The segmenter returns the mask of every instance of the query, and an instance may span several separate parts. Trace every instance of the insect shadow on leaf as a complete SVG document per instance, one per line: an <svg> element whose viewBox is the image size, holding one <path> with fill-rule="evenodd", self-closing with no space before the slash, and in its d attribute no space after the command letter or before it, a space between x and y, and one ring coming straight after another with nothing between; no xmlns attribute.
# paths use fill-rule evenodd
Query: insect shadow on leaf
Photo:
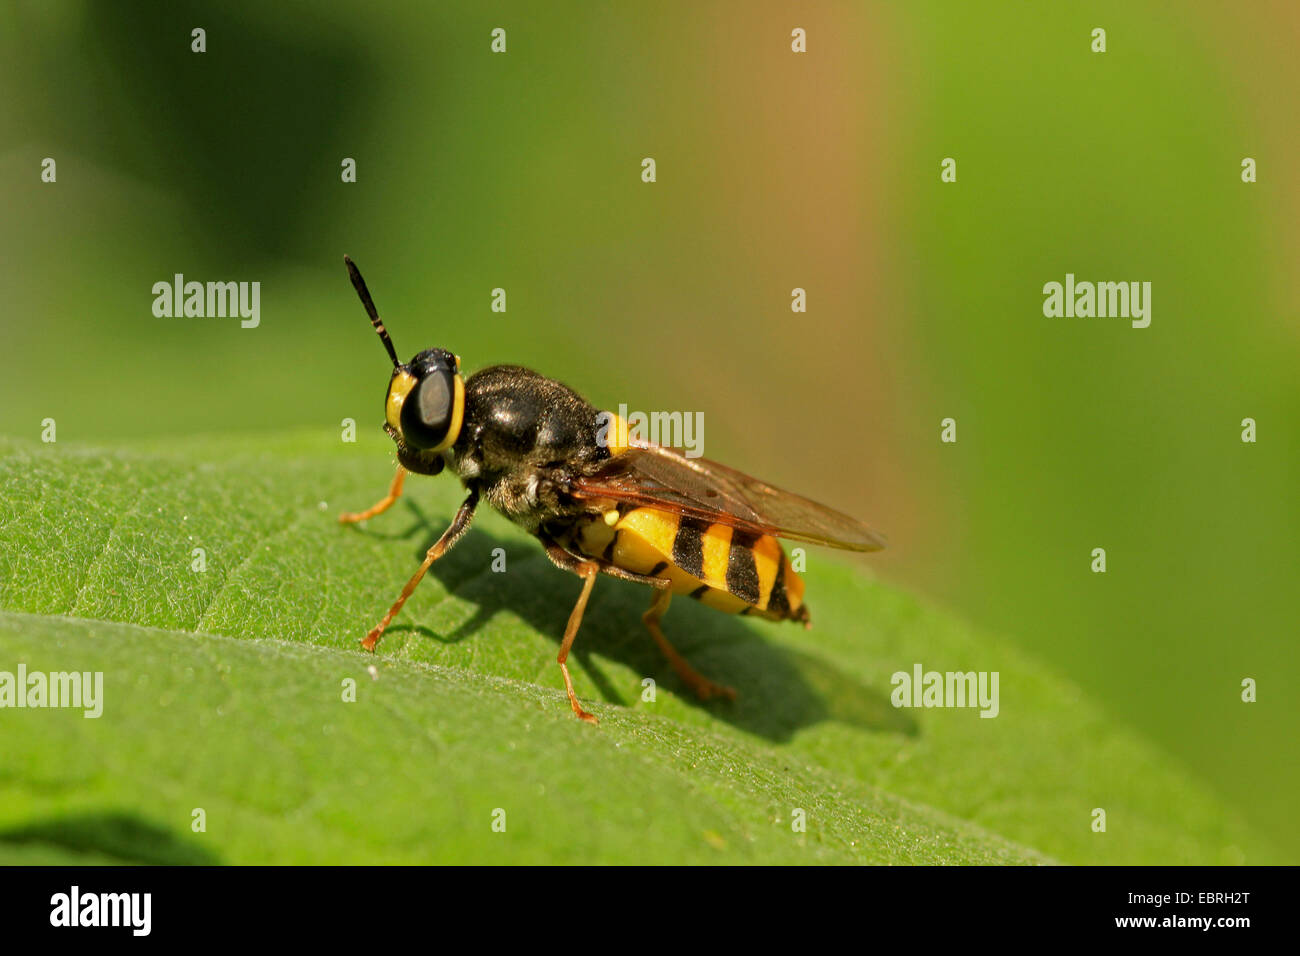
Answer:
<svg viewBox="0 0 1300 956"><path fill-rule="evenodd" d="M640 686L616 687L600 665L599 657L613 660L739 728L777 742L789 740L800 728L831 720L867 731L917 735L917 722L890 704L888 693L867 686L814 652L817 630L807 631L810 651L793 651L770 644L757 632L766 622L754 624L684 601L675 632L680 649L726 679L739 691L736 702L699 702L662 658L641 623L646 588L625 582L599 579L588 609L583 641L575 646L573 654L605 702L627 707L639 701ZM473 605L473 614L445 633L419 623L395 622L390 629L451 645L474 637L494 615L506 609L522 618L532 629L559 643L576 580L562 577L557 584L555 569L536 543L496 537L483 521L429 571L453 599ZM414 520L402 521L400 531L371 530L376 521L357 531L370 537L417 541L409 553L416 564L440 535L446 520L428 516L416 501L407 495L402 510ZM496 548L505 551L507 572L494 574L490 570Z"/></svg>
<svg viewBox="0 0 1300 956"><path fill-rule="evenodd" d="M222 860L210 850L178 835L171 830L136 815L124 813L93 813L43 819L0 831L0 846L11 845L37 846L96 857L109 857L124 863L150 865L219 865Z"/></svg>

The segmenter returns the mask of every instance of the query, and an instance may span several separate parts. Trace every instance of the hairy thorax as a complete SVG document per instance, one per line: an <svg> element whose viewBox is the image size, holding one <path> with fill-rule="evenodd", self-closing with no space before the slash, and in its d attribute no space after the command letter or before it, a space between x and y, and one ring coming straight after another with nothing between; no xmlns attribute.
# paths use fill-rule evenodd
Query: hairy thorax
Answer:
<svg viewBox="0 0 1300 956"><path fill-rule="evenodd" d="M593 505L573 499L568 493L571 480L594 469L610 455L597 440L599 412L566 386L529 370L511 366L494 366L477 373L466 382L466 422L457 443L445 453L446 464L468 488L478 491L497 511L534 534L543 520L591 512Z"/></svg>

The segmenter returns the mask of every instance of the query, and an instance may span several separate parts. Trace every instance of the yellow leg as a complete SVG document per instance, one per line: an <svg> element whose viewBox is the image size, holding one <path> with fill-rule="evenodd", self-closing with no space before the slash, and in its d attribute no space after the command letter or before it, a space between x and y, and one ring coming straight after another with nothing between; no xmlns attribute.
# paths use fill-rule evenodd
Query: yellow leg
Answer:
<svg viewBox="0 0 1300 956"><path fill-rule="evenodd" d="M573 711L578 718L591 723L598 723L598 718L581 707L574 692L572 681L566 663L572 645L580 626L587 603L600 566L594 562L584 562L573 569L583 578L582 590L569 618L557 659L562 671L568 697Z"/></svg>
<svg viewBox="0 0 1300 956"><path fill-rule="evenodd" d="M386 496L373 506L361 512L340 514L338 521L343 524L361 522L384 512L395 502L402 492L406 471L400 464Z"/></svg>
<svg viewBox="0 0 1300 956"><path fill-rule="evenodd" d="M733 688L713 682L696 671L665 638L659 624L671 601L672 592L665 588L655 592L650 608L643 614L643 621L662 652L678 675L701 700L707 700L713 697L722 697L735 701L736 693Z"/></svg>
<svg viewBox="0 0 1300 956"><path fill-rule="evenodd" d="M416 572L403 588L399 596L378 625L370 631L361 643L364 650L373 651L375 646L392 619L400 610L431 565L450 549L459 539L469 527L478 499L477 492L472 492L459 509L451 525L430 549Z"/></svg>

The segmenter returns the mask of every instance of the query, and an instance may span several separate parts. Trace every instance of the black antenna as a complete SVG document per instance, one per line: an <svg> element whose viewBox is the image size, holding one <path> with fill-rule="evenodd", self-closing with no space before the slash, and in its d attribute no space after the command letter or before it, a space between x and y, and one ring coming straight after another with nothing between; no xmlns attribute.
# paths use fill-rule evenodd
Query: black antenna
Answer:
<svg viewBox="0 0 1300 956"><path fill-rule="evenodd" d="M379 316L363 278L356 266L349 256L344 255L344 260L352 283L357 292L373 326L382 340L395 367L401 367L393 344Z"/></svg>

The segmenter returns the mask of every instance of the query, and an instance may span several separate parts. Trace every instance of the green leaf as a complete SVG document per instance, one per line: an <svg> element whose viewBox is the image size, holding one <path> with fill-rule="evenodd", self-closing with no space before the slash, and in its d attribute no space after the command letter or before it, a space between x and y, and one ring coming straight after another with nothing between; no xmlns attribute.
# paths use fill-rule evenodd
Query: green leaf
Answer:
<svg viewBox="0 0 1300 956"><path fill-rule="evenodd" d="M0 670L103 672L103 716L91 720L75 709L0 709L0 862L739 862L789 863L1262 862L1273 853L1198 782L1007 643L976 633L821 550L810 550L806 577L814 630L741 619L678 600L664 621L667 635L702 672L738 688L738 702L701 704L688 695L641 629L646 589L600 579L570 661L578 694L602 721L593 727L571 717L554 654L580 582L550 565L536 544L500 517L484 513L460 545L434 566L372 656L357 647L455 511L463 493L453 479L411 480L399 505L361 528L338 526L335 514L371 504L391 479L391 446L307 434L99 448L0 442ZM970 709L895 710L889 677L920 662L929 671L999 671L1001 704L995 720ZM1094 807L1106 809L1107 832L1091 832ZM658 682L655 702L641 699L645 677ZM207 829L193 831L194 810L202 809ZM806 816L806 833L791 828L798 809Z"/></svg>

